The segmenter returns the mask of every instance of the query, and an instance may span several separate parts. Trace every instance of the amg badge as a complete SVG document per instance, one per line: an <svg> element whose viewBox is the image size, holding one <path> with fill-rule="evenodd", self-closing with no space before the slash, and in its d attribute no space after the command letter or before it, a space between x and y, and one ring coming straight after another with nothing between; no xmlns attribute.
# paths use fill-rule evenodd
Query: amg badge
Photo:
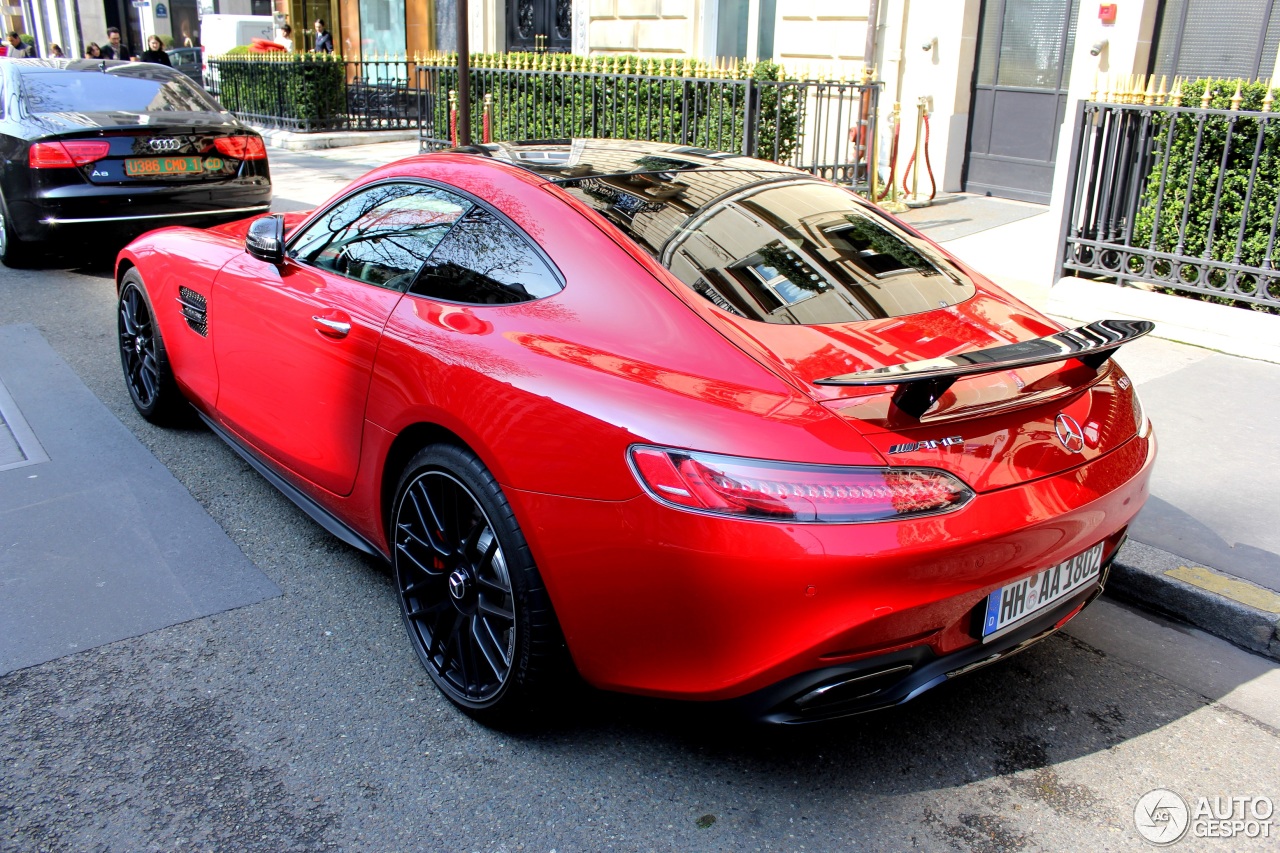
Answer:
<svg viewBox="0 0 1280 853"><path fill-rule="evenodd" d="M943 439L899 444L890 446L887 454L898 454L912 452L918 450L938 449L939 448L963 444L964 439L960 436L954 436Z"/></svg>

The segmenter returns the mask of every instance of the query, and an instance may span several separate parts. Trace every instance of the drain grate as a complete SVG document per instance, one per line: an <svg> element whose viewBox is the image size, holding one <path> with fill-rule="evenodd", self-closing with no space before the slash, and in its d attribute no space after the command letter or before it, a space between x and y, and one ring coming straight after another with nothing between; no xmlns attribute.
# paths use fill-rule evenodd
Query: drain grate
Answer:
<svg viewBox="0 0 1280 853"><path fill-rule="evenodd" d="M8 470L49 461L48 456L23 416L4 384L0 380L0 471Z"/></svg>

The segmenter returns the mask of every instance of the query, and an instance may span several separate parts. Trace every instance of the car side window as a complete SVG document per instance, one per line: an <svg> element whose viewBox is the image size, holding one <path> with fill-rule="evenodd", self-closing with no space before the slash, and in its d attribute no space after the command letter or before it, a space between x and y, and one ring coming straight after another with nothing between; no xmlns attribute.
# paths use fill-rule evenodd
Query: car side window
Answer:
<svg viewBox="0 0 1280 853"><path fill-rule="evenodd" d="M563 289L560 280L529 242L495 215L477 206L463 216L431 255L411 289L411 293L439 300L469 304L510 304L529 301L554 294Z"/></svg>
<svg viewBox="0 0 1280 853"><path fill-rule="evenodd" d="M289 256L300 263L328 270L349 278L387 289L404 290L411 283L423 264L458 220L473 206L470 201L434 187L412 183L377 184L357 192L338 204L305 229L290 245Z"/></svg>

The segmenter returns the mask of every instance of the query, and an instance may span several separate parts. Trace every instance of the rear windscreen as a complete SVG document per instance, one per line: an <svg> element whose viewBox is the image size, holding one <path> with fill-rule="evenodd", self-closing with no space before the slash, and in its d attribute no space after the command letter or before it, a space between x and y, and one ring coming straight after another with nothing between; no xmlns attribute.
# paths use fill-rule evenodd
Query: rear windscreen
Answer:
<svg viewBox="0 0 1280 853"><path fill-rule="evenodd" d="M820 325L908 315L950 306L971 297L976 291L969 279L931 250L927 244L876 213L856 203L847 191L825 183L797 181L748 191L721 201L683 227L664 251L663 263L685 284L726 311L756 320L774 323Z"/></svg>
<svg viewBox="0 0 1280 853"><path fill-rule="evenodd" d="M21 95L28 113L65 113L123 112L136 113L163 112L220 112L221 108L201 89L182 76L157 73L145 68L145 62L127 66L118 66L107 72L96 70L74 71L33 69L23 74L21 80Z"/></svg>
<svg viewBox="0 0 1280 853"><path fill-rule="evenodd" d="M948 307L969 298L977 291L968 277L924 241L861 202L849 191L829 183L787 174L670 165L667 159L650 157L636 164L648 171L557 180L563 188L607 217L694 291L723 310L753 320L781 324L823 325L908 315Z"/></svg>

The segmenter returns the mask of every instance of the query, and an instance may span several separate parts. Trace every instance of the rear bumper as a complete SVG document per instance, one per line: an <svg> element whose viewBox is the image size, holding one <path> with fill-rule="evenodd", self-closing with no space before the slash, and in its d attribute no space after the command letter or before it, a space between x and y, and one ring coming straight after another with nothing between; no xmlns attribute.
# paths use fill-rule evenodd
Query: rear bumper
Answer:
<svg viewBox="0 0 1280 853"><path fill-rule="evenodd" d="M976 630L989 593L1103 543L1104 560L1112 559L1126 528L1146 500L1156 445L1153 438L1134 438L1112 452L1068 472L978 496L958 512L904 521L861 525L788 525L702 516L663 507L647 497L621 502L597 502L506 490L550 593L573 660L586 681L598 687L668 698L704 701L740 700L765 718L788 722L821 717L814 702L788 709L787 704L834 679L911 666L876 683L875 698L840 714L901 703L972 664L1015 647L1077 610L1098 586L1083 589L1003 637L982 645Z"/></svg>
<svg viewBox="0 0 1280 853"><path fill-rule="evenodd" d="M1116 547L1104 565L1098 583L1028 619L1025 624L987 644L972 645L939 657L927 644L860 661L855 665L825 668L797 675L750 695L725 703L732 711L761 722L790 725L824 721L885 709L906 703L933 688L1022 651L1055 633L1102 594Z"/></svg>
<svg viewBox="0 0 1280 853"><path fill-rule="evenodd" d="M9 215L19 236L24 241L41 242L73 236L130 237L167 225L207 226L264 213L270 208L272 190L269 178L261 177L206 185L139 187L111 187L80 184L42 189L35 196L9 199Z"/></svg>

